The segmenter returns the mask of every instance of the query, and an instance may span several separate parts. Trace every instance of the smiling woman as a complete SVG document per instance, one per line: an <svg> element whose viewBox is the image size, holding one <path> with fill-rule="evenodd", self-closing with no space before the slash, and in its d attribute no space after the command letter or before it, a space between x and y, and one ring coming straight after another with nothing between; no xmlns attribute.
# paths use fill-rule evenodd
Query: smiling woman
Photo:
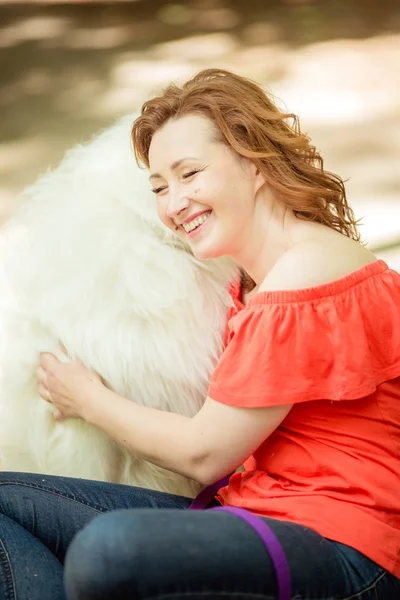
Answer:
<svg viewBox="0 0 400 600"><path fill-rule="evenodd" d="M241 260L238 254L240 247L244 247L251 232L242 228L243 224L248 222L253 200L265 182L264 176L251 161L241 158L224 144L215 140L216 132L214 125L204 116L189 114L175 120L168 121L154 134L149 150L150 169L158 173L151 175L151 181L158 181L155 190L159 215L164 224L188 240L195 255L201 259L205 259L223 255L230 255L240 264ZM185 157L190 150L190 158Z"/></svg>
<svg viewBox="0 0 400 600"><path fill-rule="evenodd" d="M274 192L282 197L297 214L327 224L357 240L359 236L352 211L347 202L344 184L340 177L323 169L323 160L307 135L301 131L298 116L280 111L269 96L256 84L249 80L222 70L209 69L192 78L181 89L172 83L160 97L153 98L144 104L141 117L135 122L132 132L133 144L137 160L150 167L150 149L155 133L160 131L168 121L181 119L187 115L205 117L209 135L209 142L218 142L234 152L235 156L251 159L263 173ZM189 121L186 130L188 141L192 134ZM180 149L180 156L186 152Z"/></svg>
<svg viewBox="0 0 400 600"><path fill-rule="evenodd" d="M145 103L131 131L136 156L149 170L161 221L188 244L198 260L229 255L258 288L247 302L237 281L232 287L233 301L226 330L225 349L210 379L206 402L193 419L152 409L130 402L106 388L94 373L74 361L66 366L49 354L43 355L39 377L40 392L54 403L60 417L86 420L149 462L210 485L244 465L244 471L236 471L212 498L213 510L188 511L189 499L124 486L48 478L44 482L24 475L8 491L0 486L7 554L25 576L25 565L16 559L26 547L47 586L25 597L55 599L52 582L60 589L63 573L52 552L65 562L65 587L68 600L119 598L227 599L274 598L396 600L400 597L400 516L398 511L400 459L400 357L399 334L400 275L377 260L361 243L341 178L324 170L321 158L293 115L280 112L266 93L253 82L227 71L212 69L200 73L180 87L171 84L163 94ZM95 511L111 512L91 520ZM26 511L19 506L28 493ZM6 590L10 568L3 577Z"/></svg>

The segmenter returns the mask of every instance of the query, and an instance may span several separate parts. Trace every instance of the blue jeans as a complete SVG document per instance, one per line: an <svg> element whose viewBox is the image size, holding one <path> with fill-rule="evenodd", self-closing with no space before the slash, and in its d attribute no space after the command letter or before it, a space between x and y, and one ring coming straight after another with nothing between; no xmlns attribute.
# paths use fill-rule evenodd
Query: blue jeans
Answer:
<svg viewBox="0 0 400 600"><path fill-rule="evenodd" d="M276 598L275 574L268 554L257 536L248 525L236 517L219 511L187 511L190 499L127 486L83 480L29 474L1 472L0 477L0 600L102 600L106 599L187 600L233 599L238 600L271 600ZM324 538L312 530L292 523L266 519L280 541L290 565L294 598L306 600L400 600L400 581L357 551Z"/></svg>

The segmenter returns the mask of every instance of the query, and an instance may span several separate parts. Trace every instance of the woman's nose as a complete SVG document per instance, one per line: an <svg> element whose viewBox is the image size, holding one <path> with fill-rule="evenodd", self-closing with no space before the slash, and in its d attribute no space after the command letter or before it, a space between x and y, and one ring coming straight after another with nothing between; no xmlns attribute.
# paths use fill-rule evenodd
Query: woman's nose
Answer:
<svg viewBox="0 0 400 600"><path fill-rule="evenodd" d="M188 208L190 204L190 200L186 196L170 194L169 199L167 206L166 213L169 218L173 219L178 216Z"/></svg>

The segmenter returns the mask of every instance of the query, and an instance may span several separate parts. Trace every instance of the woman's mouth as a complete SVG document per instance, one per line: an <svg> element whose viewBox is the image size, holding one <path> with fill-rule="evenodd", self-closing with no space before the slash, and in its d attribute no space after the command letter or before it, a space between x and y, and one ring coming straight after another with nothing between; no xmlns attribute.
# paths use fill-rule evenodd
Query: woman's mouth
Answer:
<svg viewBox="0 0 400 600"><path fill-rule="evenodd" d="M195 218L191 221L187 223L181 224L186 234L190 237L192 237L197 234L207 221L210 216L212 212L211 210L202 214Z"/></svg>

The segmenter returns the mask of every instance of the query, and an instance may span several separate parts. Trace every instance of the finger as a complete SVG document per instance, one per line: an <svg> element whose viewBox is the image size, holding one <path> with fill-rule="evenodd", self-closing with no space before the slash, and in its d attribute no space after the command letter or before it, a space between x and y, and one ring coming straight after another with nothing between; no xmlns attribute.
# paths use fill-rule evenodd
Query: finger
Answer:
<svg viewBox="0 0 400 600"><path fill-rule="evenodd" d="M44 352L46 353L40 353L40 365L46 369L46 368L50 368L55 365L59 363L59 362L55 355L48 353Z"/></svg>
<svg viewBox="0 0 400 600"><path fill-rule="evenodd" d="M49 390L43 385L42 384L38 386L38 390L40 395L46 402L51 403L52 401L51 394Z"/></svg>
<svg viewBox="0 0 400 600"><path fill-rule="evenodd" d="M40 366L36 369L36 374L37 378L40 383L45 383L47 379L47 374L44 368Z"/></svg>

